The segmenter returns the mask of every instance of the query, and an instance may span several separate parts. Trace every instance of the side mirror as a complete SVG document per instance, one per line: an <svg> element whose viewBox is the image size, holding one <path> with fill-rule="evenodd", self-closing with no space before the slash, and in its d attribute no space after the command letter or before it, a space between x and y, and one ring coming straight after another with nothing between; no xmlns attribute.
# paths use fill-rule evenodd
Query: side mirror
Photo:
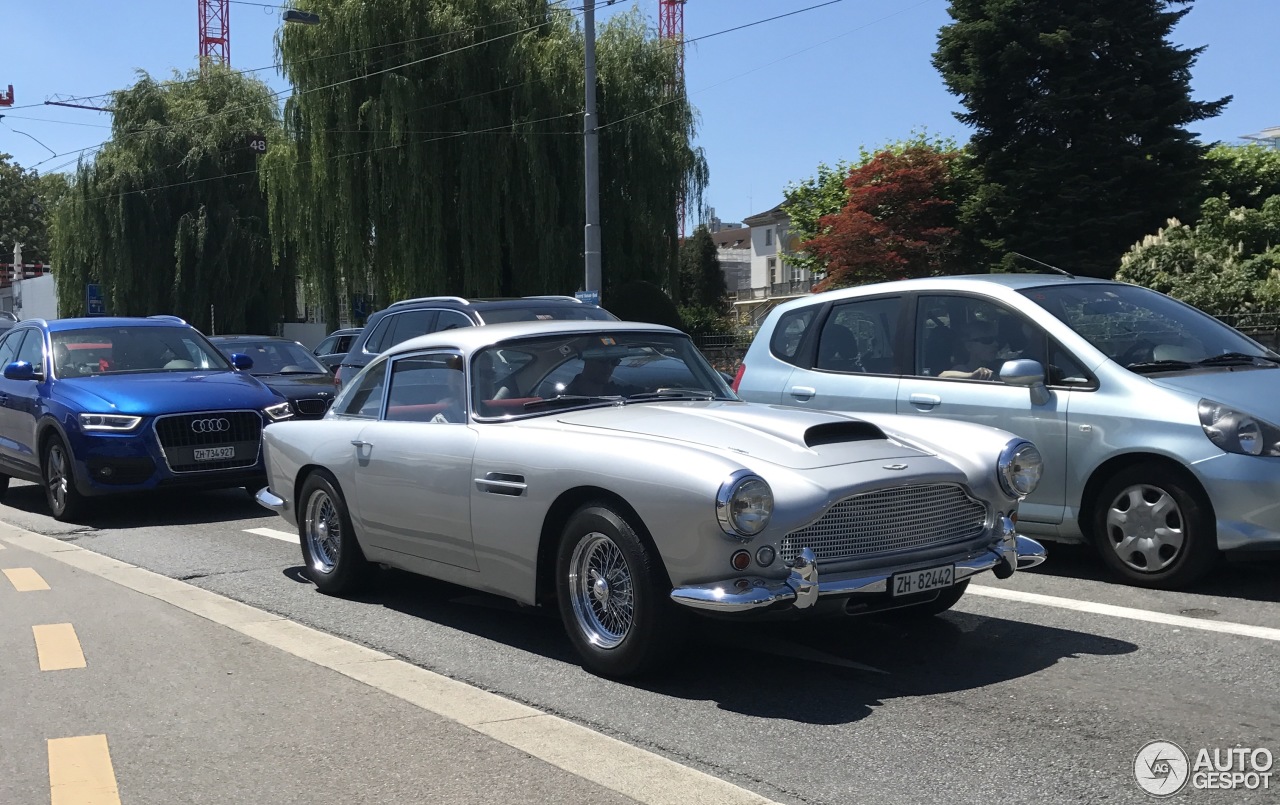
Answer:
<svg viewBox="0 0 1280 805"><path fill-rule="evenodd" d="M252 368L254 364L252 358L242 353L232 353L230 359L233 366L238 370L247 370Z"/></svg>
<svg viewBox="0 0 1280 805"><path fill-rule="evenodd" d="M34 368L29 362L23 361L17 361L7 365L2 373L6 379L20 381L29 381L37 379Z"/></svg>
<svg viewBox="0 0 1280 805"><path fill-rule="evenodd" d="M1045 374L1043 366L1037 361L1027 359L1007 360L1002 366L999 372L999 376L1002 382L1009 385L1029 388L1032 404L1043 405L1050 401L1050 394L1045 385Z"/></svg>

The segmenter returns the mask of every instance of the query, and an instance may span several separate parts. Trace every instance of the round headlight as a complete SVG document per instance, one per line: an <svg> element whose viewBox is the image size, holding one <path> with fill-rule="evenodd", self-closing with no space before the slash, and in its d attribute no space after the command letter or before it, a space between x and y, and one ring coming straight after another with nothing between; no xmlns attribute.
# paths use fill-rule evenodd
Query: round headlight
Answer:
<svg viewBox="0 0 1280 805"><path fill-rule="evenodd" d="M773 507L773 496L770 488L764 480L745 471L739 471L722 485L716 500L717 516L722 529L732 537L750 539L762 532L767 526L771 518Z"/></svg>
<svg viewBox="0 0 1280 805"><path fill-rule="evenodd" d="M1006 446L1001 455L998 464L998 476L1002 489L1011 496L1022 497L1034 491L1040 481L1043 471L1043 460L1039 451L1032 443L1025 441L1016 441Z"/></svg>

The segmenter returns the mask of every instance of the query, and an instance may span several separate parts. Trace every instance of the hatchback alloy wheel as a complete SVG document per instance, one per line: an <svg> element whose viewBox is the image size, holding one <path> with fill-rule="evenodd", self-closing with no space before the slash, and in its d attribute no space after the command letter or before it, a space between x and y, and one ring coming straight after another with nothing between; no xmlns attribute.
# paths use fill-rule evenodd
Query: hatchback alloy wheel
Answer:
<svg viewBox="0 0 1280 805"><path fill-rule="evenodd" d="M1177 561L1184 544L1183 515L1177 502L1165 489L1147 484L1137 484L1124 489L1111 501L1106 513L1106 532L1109 544L1122 562L1136 571L1150 573L1163 571Z"/></svg>

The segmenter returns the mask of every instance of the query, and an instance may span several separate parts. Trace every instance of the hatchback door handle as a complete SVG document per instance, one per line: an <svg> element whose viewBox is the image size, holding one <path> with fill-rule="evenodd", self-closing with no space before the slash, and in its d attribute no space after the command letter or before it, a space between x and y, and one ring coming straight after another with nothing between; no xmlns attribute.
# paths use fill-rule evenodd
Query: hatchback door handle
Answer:
<svg viewBox="0 0 1280 805"><path fill-rule="evenodd" d="M805 400L813 397L816 393L816 389L811 387L801 386L794 386L790 389L790 393L794 398Z"/></svg>
<svg viewBox="0 0 1280 805"><path fill-rule="evenodd" d="M932 407L938 405L942 402L941 398L937 395L920 393L912 393L909 399L911 404L919 406L923 406Z"/></svg>

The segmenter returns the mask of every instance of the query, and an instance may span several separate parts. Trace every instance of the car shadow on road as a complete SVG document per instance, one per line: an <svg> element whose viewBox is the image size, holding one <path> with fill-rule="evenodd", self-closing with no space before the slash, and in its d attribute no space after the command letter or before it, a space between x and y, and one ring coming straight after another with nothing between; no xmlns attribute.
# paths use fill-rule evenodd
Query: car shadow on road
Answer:
<svg viewBox="0 0 1280 805"><path fill-rule="evenodd" d="M90 499L82 515L61 525L71 528L79 526L99 530L241 521L271 516L270 512L257 503L242 488L210 491L170 490ZM51 519L43 487L32 484L13 484L5 495L4 505L26 513Z"/></svg>
<svg viewBox="0 0 1280 805"><path fill-rule="evenodd" d="M1178 592L1265 602L1280 602L1280 553L1268 555L1243 555L1225 557L1210 574L1199 582ZM1024 573L1085 580L1111 585L1121 589L1129 586L1110 572L1092 548L1086 545L1047 543L1048 561Z"/></svg>
<svg viewBox="0 0 1280 805"><path fill-rule="evenodd" d="M880 616L775 623L693 620L689 640L674 664L651 676L616 683L679 698L714 701L725 710L762 717L825 725L854 722L866 717L887 700L974 690L1034 675L1061 662L1088 656L1117 656L1139 650L1133 643L1083 632L953 611L938 617L906 620ZM524 607L502 598L397 571L384 571L371 591L355 599L461 631L577 668L580 660L567 639L556 609ZM292 580L309 583L297 567L284 572Z"/></svg>

